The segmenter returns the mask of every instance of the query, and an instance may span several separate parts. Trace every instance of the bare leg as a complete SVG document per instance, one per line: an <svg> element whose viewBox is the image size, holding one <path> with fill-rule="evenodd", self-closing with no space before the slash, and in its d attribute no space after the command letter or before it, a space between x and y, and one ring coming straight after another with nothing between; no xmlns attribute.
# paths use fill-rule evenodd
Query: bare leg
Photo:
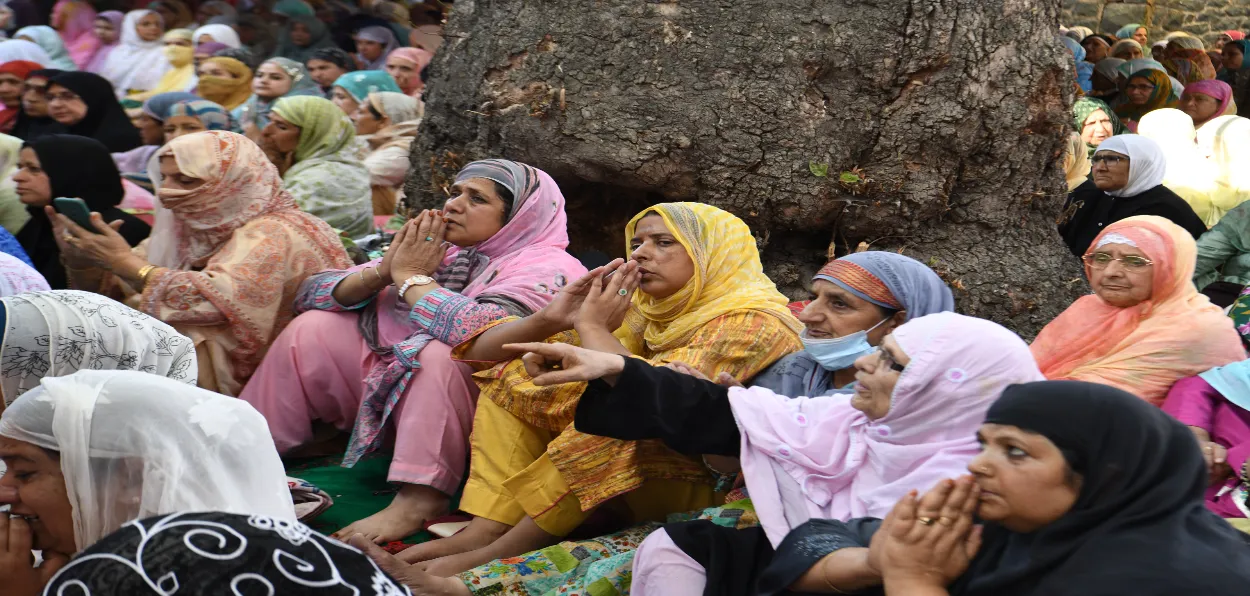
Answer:
<svg viewBox="0 0 1250 596"><path fill-rule="evenodd" d="M448 495L428 486L411 484L404 484L387 509L362 520L353 523L334 534L334 538L345 541L354 535L358 534L375 543L380 544L400 540L421 530L425 520L447 514L449 502Z"/></svg>
<svg viewBox="0 0 1250 596"><path fill-rule="evenodd" d="M452 536L419 544L401 551L397 556L400 560L411 564L476 550L487 546L503 536L510 530L512 526L484 518L474 517L468 526L460 532Z"/></svg>
<svg viewBox="0 0 1250 596"><path fill-rule="evenodd" d="M401 583L410 588L415 596L468 596L472 593L467 586L455 577L435 577L413 566L409 566L383 550L362 536L355 534L348 543L359 549L376 562L380 568Z"/></svg>
<svg viewBox="0 0 1250 596"><path fill-rule="evenodd" d="M437 576L448 577L497 559L516 556L558 543L562 538L554 536L541 529L528 515L515 527L489 545L475 550L430 561L423 566L427 573Z"/></svg>

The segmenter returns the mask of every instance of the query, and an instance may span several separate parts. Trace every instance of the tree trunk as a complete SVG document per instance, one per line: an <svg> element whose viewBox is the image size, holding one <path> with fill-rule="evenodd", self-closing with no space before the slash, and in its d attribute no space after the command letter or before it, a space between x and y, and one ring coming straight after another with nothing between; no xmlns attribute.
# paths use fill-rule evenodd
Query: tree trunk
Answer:
<svg viewBox="0 0 1250 596"><path fill-rule="evenodd" d="M954 289L960 312L997 321L1030 336L1086 289L1080 271L1054 228L1065 194L1061 156L1069 125L1073 86L1071 58L1056 41L1058 0L541 0L459 0L446 27L447 42L435 58L407 191L412 209L441 205L456 169L474 158L503 157L534 164L555 177L568 201L573 252L595 248L617 256L624 254L623 223L646 205L664 201L700 201L742 216L756 233L768 273L791 297L801 297L812 273L830 256L844 254L866 241L874 250L900 250L935 268Z"/></svg>

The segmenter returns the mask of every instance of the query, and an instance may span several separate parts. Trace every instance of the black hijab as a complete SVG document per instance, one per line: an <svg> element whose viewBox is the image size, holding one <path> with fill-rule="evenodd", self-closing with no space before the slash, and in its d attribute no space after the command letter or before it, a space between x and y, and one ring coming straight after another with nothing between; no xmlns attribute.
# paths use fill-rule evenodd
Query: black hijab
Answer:
<svg viewBox="0 0 1250 596"><path fill-rule="evenodd" d="M175 593L186 596L249 595L275 594L285 596L367 594L409 596L410 590L379 569L369 557L352 547L328 538L298 522L259 516L209 512L167 514L128 523L76 556L51 579L44 593L141 596Z"/></svg>
<svg viewBox="0 0 1250 596"><path fill-rule="evenodd" d="M143 145L140 133L133 125L118 101L112 83L97 74L86 72L64 72L50 79L49 86L55 85L66 88L79 96L87 106L87 112L84 119L68 128L70 134L93 138L104 144L110 152L117 153L128 151Z"/></svg>
<svg viewBox="0 0 1250 596"><path fill-rule="evenodd" d="M11 135L26 141L33 140L47 134L61 134L66 132L66 128L62 125L46 115L42 117L32 117L27 115L23 109L18 115ZM43 69L30 72L29 78L42 78L49 81L65 72L57 69Z"/></svg>
<svg viewBox="0 0 1250 596"><path fill-rule="evenodd" d="M124 222L119 232L133 247L149 235L150 227L141 220L116 208L124 196L120 173L107 148L97 140L74 135L52 134L25 143L23 147L32 149L39 159L41 168L48 176L53 197L82 198L92 211L99 212L107 223L120 219ZM41 207L27 207L32 217L15 236L33 260L36 268L45 278L53 289L67 288L66 274L60 262L59 248L54 238L52 226Z"/></svg>
<svg viewBox="0 0 1250 596"><path fill-rule="evenodd" d="M1114 197L1099 189L1092 180L1087 180L1070 193L1060 218L1058 227L1060 234L1072 253L1079 258L1083 256L1093 241L1106 227L1120 220L1139 215L1153 215L1166 218L1189 232L1197 240L1208 228L1195 213L1190 205L1164 185L1158 185L1131 197Z"/></svg>
<svg viewBox="0 0 1250 596"><path fill-rule="evenodd" d="M1027 595L1106 596L1131 593L1135 596L1242 593L1250 584L1250 548L1244 536L1203 505L1208 473L1195 438L1187 428L1152 405L1122 390L1102 385L1071 381L1047 381L1008 387L987 413L986 422L1013 426L1045 436L1055 444L1082 479L1079 497L1070 512L1033 534L1018 534L992 524L985 525L982 548L966 573L950 587L952 595Z"/></svg>

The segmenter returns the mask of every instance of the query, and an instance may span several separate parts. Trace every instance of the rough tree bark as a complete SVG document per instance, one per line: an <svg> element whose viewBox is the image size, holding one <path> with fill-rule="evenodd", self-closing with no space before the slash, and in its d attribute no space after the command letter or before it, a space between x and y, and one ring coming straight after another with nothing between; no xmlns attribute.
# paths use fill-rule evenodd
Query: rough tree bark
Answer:
<svg viewBox="0 0 1250 596"><path fill-rule="evenodd" d="M560 183L569 204L572 251L594 248L621 255L623 222L647 204L664 201L701 201L735 212L755 230L769 273L782 289L795 298L827 254L843 254L865 241L877 250L900 250L931 265L954 287L960 312L995 320L1030 336L1085 290L1083 277L1053 228L1064 194L1061 154L1072 96L1070 57L1055 40L1059 0L458 0L447 26L447 43L435 59L408 186L410 208L440 205L456 168L472 158L506 157L543 167Z"/></svg>

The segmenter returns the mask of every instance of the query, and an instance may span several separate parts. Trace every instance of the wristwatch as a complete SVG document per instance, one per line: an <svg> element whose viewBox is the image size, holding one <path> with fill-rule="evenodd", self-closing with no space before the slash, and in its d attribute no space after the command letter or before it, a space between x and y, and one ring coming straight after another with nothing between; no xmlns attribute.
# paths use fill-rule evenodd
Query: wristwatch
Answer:
<svg viewBox="0 0 1250 596"><path fill-rule="evenodd" d="M403 303L406 292L414 286L420 286L427 285L435 281L432 277L425 275L415 275L405 280L401 286L398 293L398 301Z"/></svg>

